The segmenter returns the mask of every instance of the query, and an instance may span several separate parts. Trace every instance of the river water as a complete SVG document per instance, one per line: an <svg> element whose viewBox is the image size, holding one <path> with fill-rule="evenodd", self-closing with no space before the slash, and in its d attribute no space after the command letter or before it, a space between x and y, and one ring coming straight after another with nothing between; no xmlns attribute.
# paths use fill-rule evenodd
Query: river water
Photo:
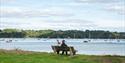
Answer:
<svg viewBox="0 0 125 63"><path fill-rule="evenodd" d="M95 55L118 55L125 56L125 39L65 39L66 40L66 44L69 46L73 46L77 51L77 54ZM32 51L47 52L53 52L52 48L50 47L53 45L57 45L57 39L39 38L0 38L0 49L9 49L7 50L14 49L18 49ZM63 39L58 39L61 42Z"/></svg>

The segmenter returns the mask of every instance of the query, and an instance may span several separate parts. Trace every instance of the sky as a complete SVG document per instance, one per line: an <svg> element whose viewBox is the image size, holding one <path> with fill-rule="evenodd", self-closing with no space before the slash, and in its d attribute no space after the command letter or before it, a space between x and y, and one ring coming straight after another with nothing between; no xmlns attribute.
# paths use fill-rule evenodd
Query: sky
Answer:
<svg viewBox="0 0 125 63"><path fill-rule="evenodd" d="M125 0L0 0L0 29L12 28L17 29L43 30L49 29L56 30L87 30L85 29L92 30L101 30L110 31L125 32Z"/></svg>

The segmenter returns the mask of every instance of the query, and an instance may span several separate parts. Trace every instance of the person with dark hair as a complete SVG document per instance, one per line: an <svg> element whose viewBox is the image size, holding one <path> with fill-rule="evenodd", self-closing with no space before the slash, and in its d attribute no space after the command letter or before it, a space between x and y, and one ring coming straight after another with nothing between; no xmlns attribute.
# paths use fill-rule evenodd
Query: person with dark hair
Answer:
<svg viewBox="0 0 125 63"><path fill-rule="evenodd" d="M66 53L67 56L67 50L65 50L65 47L68 47L66 43L65 45L65 40L62 40L61 48L63 48L62 53L63 56L64 52Z"/></svg>

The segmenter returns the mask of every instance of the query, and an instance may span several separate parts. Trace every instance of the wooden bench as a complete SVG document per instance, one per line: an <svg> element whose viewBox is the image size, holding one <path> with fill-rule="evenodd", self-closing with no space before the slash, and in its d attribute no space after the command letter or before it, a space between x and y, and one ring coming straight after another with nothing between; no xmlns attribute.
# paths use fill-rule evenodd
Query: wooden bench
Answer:
<svg viewBox="0 0 125 63"><path fill-rule="evenodd" d="M71 53L69 54L71 55L75 55L76 53L76 49L75 51L74 47L70 46L71 47L66 47L56 46L52 46L52 48L54 52L55 53L59 54L60 51L64 51L64 50Z"/></svg>

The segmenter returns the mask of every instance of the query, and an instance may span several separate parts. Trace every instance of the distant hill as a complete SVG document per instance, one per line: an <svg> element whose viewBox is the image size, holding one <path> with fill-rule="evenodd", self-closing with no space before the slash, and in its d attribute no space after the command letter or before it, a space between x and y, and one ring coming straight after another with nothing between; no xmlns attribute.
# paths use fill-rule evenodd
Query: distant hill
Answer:
<svg viewBox="0 0 125 63"><path fill-rule="evenodd" d="M52 30L25 30L11 29L2 29L4 30L0 30L0 38L30 38L28 37L33 38L85 38L100 39L125 39L125 32L113 32L101 30L87 30L83 31L79 30L65 30L67 31L59 30L58 31Z"/></svg>

